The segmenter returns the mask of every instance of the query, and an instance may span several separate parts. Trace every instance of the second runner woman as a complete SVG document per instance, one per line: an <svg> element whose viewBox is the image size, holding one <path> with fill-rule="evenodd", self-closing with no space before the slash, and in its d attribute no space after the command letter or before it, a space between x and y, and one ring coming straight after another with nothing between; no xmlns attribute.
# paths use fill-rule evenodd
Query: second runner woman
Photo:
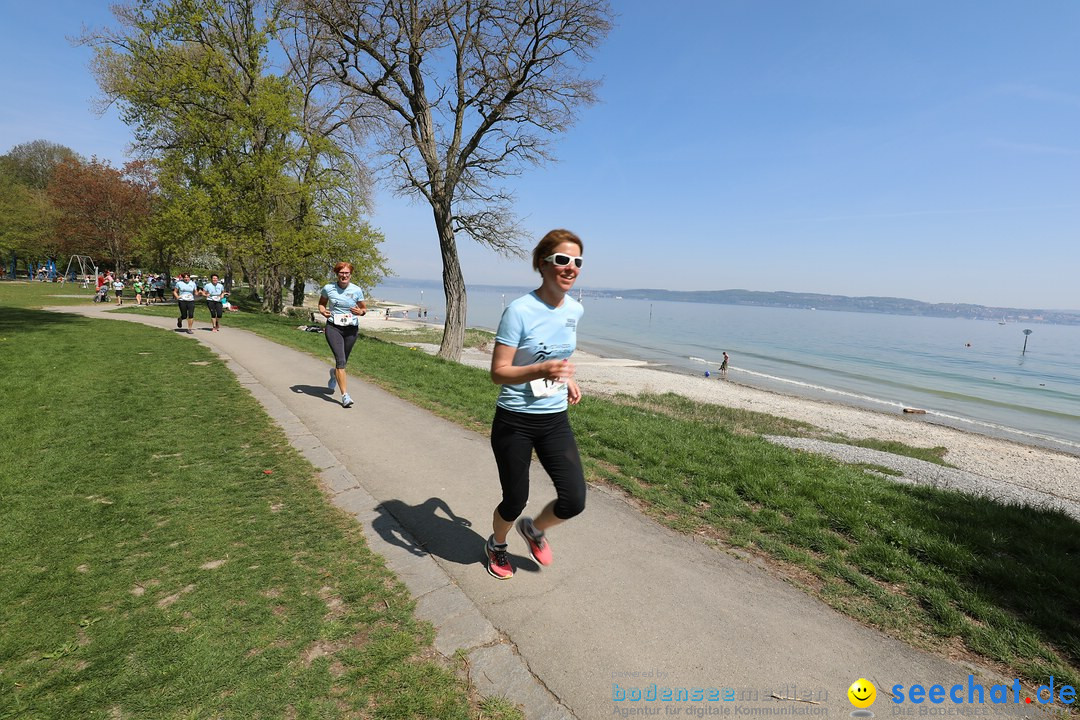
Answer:
<svg viewBox="0 0 1080 720"><path fill-rule="evenodd" d="M328 387L332 392L337 386L342 392L341 403L343 407L351 407L354 403L347 391L347 377L345 368L350 354L358 336L358 317L366 314L366 305L362 289L351 283L352 265L347 262L339 262L333 267L338 282L326 284L321 290L319 302L320 313L326 318L325 337L335 357L335 366L330 372Z"/></svg>

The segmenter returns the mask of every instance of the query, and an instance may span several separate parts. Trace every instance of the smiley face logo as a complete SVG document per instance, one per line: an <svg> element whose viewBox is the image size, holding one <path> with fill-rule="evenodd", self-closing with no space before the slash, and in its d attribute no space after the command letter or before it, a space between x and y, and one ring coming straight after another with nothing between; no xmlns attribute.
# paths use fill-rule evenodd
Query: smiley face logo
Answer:
<svg viewBox="0 0 1080 720"><path fill-rule="evenodd" d="M848 697L851 703L857 708L865 709L871 706L874 702L876 698L876 689L874 685L864 678L860 678L851 685L848 690Z"/></svg>

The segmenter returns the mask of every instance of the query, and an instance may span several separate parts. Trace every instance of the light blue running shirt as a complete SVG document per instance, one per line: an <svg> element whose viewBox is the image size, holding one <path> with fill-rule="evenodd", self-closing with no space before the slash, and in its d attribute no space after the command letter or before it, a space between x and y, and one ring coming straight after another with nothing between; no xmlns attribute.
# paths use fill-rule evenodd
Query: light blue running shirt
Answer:
<svg viewBox="0 0 1080 720"><path fill-rule="evenodd" d="M185 281L177 281L174 286L181 301L190 301L195 299L194 294L197 288L197 284L193 281L183 282Z"/></svg>
<svg viewBox="0 0 1080 720"><path fill-rule="evenodd" d="M496 342L516 349L512 365L525 366L553 359L568 359L576 349L576 327L584 311L582 305L567 294L558 308L549 306L532 292L511 302L504 311L495 338ZM528 383L502 386L497 399L498 406L511 411L529 413L553 413L565 410L568 404L566 387L547 397L535 397Z"/></svg>
<svg viewBox="0 0 1080 720"><path fill-rule="evenodd" d="M208 301L221 301L225 290L223 283L220 282L216 284L208 282L203 286L203 292L208 293Z"/></svg>
<svg viewBox="0 0 1080 720"><path fill-rule="evenodd" d="M344 290L336 283L327 283L321 290L320 296L328 299L327 308L333 314L349 314L352 308L357 306L360 302L364 301L364 295L361 289L351 282Z"/></svg>

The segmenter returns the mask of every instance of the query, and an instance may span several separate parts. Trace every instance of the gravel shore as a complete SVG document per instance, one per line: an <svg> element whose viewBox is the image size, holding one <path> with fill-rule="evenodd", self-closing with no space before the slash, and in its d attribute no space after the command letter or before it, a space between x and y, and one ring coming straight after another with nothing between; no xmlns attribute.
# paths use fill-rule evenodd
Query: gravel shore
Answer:
<svg viewBox="0 0 1080 720"><path fill-rule="evenodd" d="M575 355L576 378L586 394L675 393L697 401L761 412L800 421L854 439L898 441L914 446L947 448L946 461L958 469L954 470L901 456L816 440L777 438L773 440L806 451L827 454L847 462L866 462L889 467L904 474L898 480L951 488L1012 503L1020 502L1056 507L1080 520L1080 456L1073 455L933 424L918 416L894 415L757 389L731 382L656 369L641 361L605 358L578 351ZM490 353L468 348L463 355L462 363L485 368L490 365ZM403 329L420 325L402 320L378 320L363 323L373 329ZM422 348L434 352L433 345Z"/></svg>

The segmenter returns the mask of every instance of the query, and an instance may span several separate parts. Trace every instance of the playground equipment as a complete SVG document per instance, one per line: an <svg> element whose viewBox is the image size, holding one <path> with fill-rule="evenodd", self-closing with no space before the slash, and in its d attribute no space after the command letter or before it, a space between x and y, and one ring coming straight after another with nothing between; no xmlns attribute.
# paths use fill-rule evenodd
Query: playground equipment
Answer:
<svg viewBox="0 0 1080 720"><path fill-rule="evenodd" d="M82 255L71 255L64 277L70 279L78 279L82 281L82 287L85 288L89 287L90 282L96 279L98 272L97 267L90 256ZM78 269L75 278L72 278L72 271L73 265Z"/></svg>

